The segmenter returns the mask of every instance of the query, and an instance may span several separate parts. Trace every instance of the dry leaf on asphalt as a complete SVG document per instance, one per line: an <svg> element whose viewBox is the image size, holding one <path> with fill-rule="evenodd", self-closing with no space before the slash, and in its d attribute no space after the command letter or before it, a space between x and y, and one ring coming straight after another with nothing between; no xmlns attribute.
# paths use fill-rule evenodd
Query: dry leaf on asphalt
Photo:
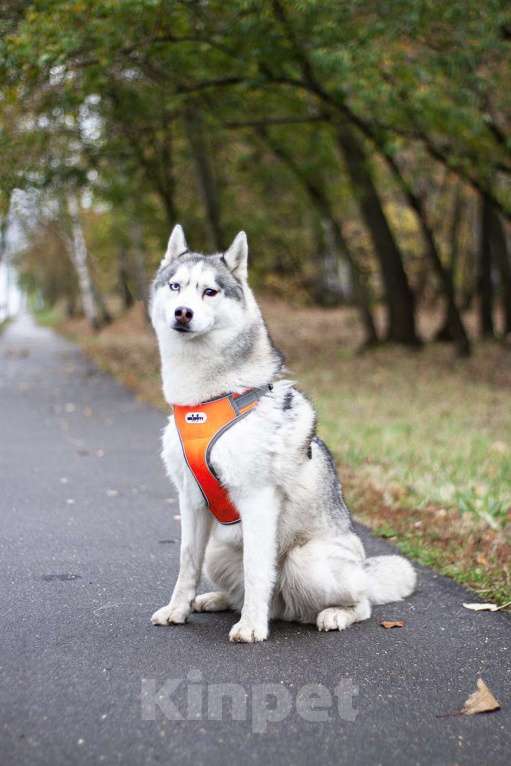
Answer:
<svg viewBox="0 0 511 766"><path fill-rule="evenodd" d="M404 623L403 621L395 620L385 620L381 622L380 621L380 625L386 629L396 628L400 628L404 627Z"/></svg>
<svg viewBox="0 0 511 766"><path fill-rule="evenodd" d="M511 602L508 602L500 606L492 603L463 603L463 606L467 609L474 611L491 611L493 612L502 610L507 608L511 606Z"/></svg>
<svg viewBox="0 0 511 766"><path fill-rule="evenodd" d="M490 603L463 603L463 606L467 609L474 611L497 611L498 609L497 605Z"/></svg>
<svg viewBox="0 0 511 766"><path fill-rule="evenodd" d="M482 678L477 678L477 688L475 692L469 696L461 710L443 714L437 715L436 718L445 718L454 716L471 715L493 712L500 709L500 704L494 696Z"/></svg>
<svg viewBox="0 0 511 766"><path fill-rule="evenodd" d="M466 701L461 711L465 715L472 715L494 711L500 709L500 705L482 678L477 678L477 689Z"/></svg>

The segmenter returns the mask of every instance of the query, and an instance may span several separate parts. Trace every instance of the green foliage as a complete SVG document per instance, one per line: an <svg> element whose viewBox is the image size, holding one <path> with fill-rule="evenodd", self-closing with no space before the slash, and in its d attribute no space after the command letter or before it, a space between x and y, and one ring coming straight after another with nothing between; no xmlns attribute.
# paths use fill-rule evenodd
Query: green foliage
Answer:
<svg viewBox="0 0 511 766"><path fill-rule="evenodd" d="M112 237L129 239L129 222L136 218L143 225L148 261L154 266L171 224L182 221L199 247L212 248L211 226L190 141L186 115L200 114L226 240L240 227L247 228L256 256L253 263L260 280L272 270L307 280L316 268L310 256L317 244L312 233L318 224L305 183L312 180L323 188L378 291L370 246L357 218L357 191L348 185L335 143L336 127L347 120L356 128L373 158L394 157L419 193L433 199L441 165L462 177L467 189L483 189L506 216L511 217L511 172L509 60L510 5L502 0L481 4L475 0L399 0L395 2L250 0L175 3L168 0L40 0L30 3L14 2L2 22L0 49L0 149L4 160L0 186L0 205L5 214L13 188L35 188L57 198L71 188L85 190ZM294 156L301 175L294 175L261 140L258 128L264 123L273 140ZM404 205L392 178L380 163L372 165L387 205ZM421 247L409 237L410 227L399 214L391 221L411 259L422 255ZM110 255L98 256L105 266L117 248L110 246ZM438 234L445 256L445 231Z"/></svg>

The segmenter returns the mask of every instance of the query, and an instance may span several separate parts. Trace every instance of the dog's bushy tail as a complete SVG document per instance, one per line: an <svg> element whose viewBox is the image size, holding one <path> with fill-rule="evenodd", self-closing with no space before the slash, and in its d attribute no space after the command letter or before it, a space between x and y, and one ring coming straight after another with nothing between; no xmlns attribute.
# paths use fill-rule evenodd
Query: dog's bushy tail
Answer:
<svg viewBox="0 0 511 766"><path fill-rule="evenodd" d="M365 566L369 581L369 598L372 604L384 604L402 599L410 595L415 589L417 578L416 572L408 560L400 556L394 555L386 555L367 558Z"/></svg>

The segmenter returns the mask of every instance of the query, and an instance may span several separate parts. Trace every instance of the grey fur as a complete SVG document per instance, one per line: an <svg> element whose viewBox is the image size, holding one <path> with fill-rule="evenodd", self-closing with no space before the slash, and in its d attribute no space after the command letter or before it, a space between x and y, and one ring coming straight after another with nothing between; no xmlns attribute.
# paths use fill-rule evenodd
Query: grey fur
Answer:
<svg viewBox="0 0 511 766"><path fill-rule="evenodd" d="M289 390L284 397L283 408L284 411L290 410L292 407L293 398L293 394L292 390Z"/></svg>
<svg viewBox="0 0 511 766"><path fill-rule="evenodd" d="M194 265L202 261L206 260L206 257L196 253L190 253L188 250L187 252L171 261L171 262L160 267L153 283L153 290L166 285L171 282L173 276L181 265L184 264Z"/></svg>
<svg viewBox="0 0 511 766"><path fill-rule="evenodd" d="M257 324L253 324L248 330L241 333L234 339L224 351L221 368L230 368L236 362L241 362L247 359L252 354L260 328Z"/></svg>
<svg viewBox="0 0 511 766"><path fill-rule="evenodd" d="M214 271L216 284L224 293L227 298L243 302L244 298L242 285L236 277L228 268L221 254L205 255L189 251L186 252L172 260L169 264L165 265L158 270L153 285L153 290L171 283L173 276L182 265L195 265L202 262Z"/></svg>
<svg viewBox="0 0 511 766"><path fill-rule="evenodd" d="M312 441L316 438L317 420L317 415L313 405L306 395L295 386L291 386L286 393L283 400L282 405L283 412L292 417L295 415L292 411L295 404L295 394L297 394L299 400L304 400L310 405L310 409L313 415L310 427L303 441L303 447L304 453L309 460L312 459Z"/></svg>
<svg viewBox="0 0 511 766"><path fill-rule="evenodd" d="M241 285L234 275L233 276L229 271L227 275L219 273L214 276L218 285L223 291L228 298L242 302L244 301L244 297L243 290Z"/></svg>
<svg viewBox="0 0 511 766"><path fill-rule="evenodd" d="M329 498L328 509L333 515L340 515L348 520L351 528L352 521L351 514L344 500L335 462L331 452L325 443L319 436L315 435L311 442L311 450L314 444L322 453L322 458L328 467L328 481L325 487L325 495Z"/></svg>

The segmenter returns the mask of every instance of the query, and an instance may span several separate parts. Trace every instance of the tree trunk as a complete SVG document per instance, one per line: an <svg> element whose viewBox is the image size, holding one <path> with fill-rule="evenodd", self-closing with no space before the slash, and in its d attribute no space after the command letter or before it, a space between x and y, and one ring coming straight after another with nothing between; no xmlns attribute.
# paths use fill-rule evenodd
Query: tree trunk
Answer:
<svg viewBox="0 0 511 766"><path fill-rule="evenodd" d="M170 229L175 225L178 219L178 212L175 199L176 193L176 185L174 173L173 128L173 122L171 117L164 111L162 111L161 118L161 131L163 135L162 140L158 142L155 135L155 157L149 164L149 181L153 175L156 184L157 190L163 202ZM154 170L150 171L152 163Z"/></svg>
<svg viewBox="0 0 511 766"><path fill-rule="evenodd" d="M69 248L71 260L77 275L83 310L86 317L92 328L97 330L106 322L98 304L97 295L90 274L88 252L84 234L79 215L79 203L76 194L70 194L67 199L67 206L71 223L71 236L69 242Z"/></svg>
<svg viewBox="0 0 511 766"><path fill-rule="evenodd" d="M117 268L118 266L118 286L123 308L127 311L134 303L134 299L129 284L129 274L128 253L124 245L122 243L118 249Z"/></svg>
<svg viewBox="0 0 511 766"><path fill-rule="evenodd" d="M460 184L456 183L454 201L452 214L448 232L449 250L449 268L450 278L454 288L455 287L459 253L459 231L461 223L463 210L463 198L461 191ZM435 333L434 340L440 342L450 342L454 340L452 329L453 322L453 318L449 311L450 307L447 306L445 318L437 332Z"/></svg>
<svg viewBox="0 0 511 766"><path fill-rule="evenodd" d="M379 340L375 322L370 306L370 296L362 274L345 238L338 220L332 214L329 219L330 220L331 230L339 252L344 253L350 272L355 300L359 310L362 324L365 330L366 335L363 345L367 347L373 346L378 344Z"/></svg>
<svg viewBox="0 0 511 766"><path fill-rule="evenodd" d="M471 352L470 342L459 310L456 301L456 297L454 285L451 272L444 267L437 249L433 234L426 221L423 221L423 233L426 239L426 245L430 259L440 281L443 289L447 305L447 321L450 334L456 345L459 356L469 356Z"/></svg>
<svg viewBox="0 0 511 766"><path fill-rule="evenodd" d="M353 282L351 270L349 267L349 261L339 249L339 244L334 230L334 226L331 217L326 217L321 220L321 227L323 232L324 250L325 255L323 269L325 284L330 287L332 292L336 294L338 298L347 302L352 302L354 297Z"/></svg>
<svg viewBox="0 0 511 766"><path fill-rule="evenodd" d="M345 260L349 267L355 300L360 314L362 324L365 329L366 335L364 346L370 346L378 343L378 336L370 305L370 296L362 274L348 244L344 236L341 225L333 213L330 202L325 192L324 184L316 182L298 166L290 154L286 149L271 138L265 128L258 128L257 133L277 158L287 166L302 185L321 218L329 222L332 236L338 252Z"/></svg>
<svg viewBox="0 0 511 766"><path fill-rule="evenodd" d="M200 111L193 106L186 109L184 115L187 135L195 167L198 184L205 208L208 223L214 247L219 251L223 251L227 247L221 222L221 212L218 186L210 160L204 136L204 131Z"/></svg>
<svg viewBox="0 0 511 766"><path fill-rule="evenodd" d="M2 216L0 223L0 269L4 261L5 277L5 286L3 295L0 293L0 324L4 318L9 318L9 294L10 290L9 277L9 263L7 262L6 253L7 231L8 225L7 216Z"/></svg>
<svg viewBox="0 0 511 766"><path fill-rule="evenodd" d="M372 241L376 257L380 264L388 313L388 339L395 342L416 347L420 345L415 326L415 300L404 269L402 256L389 225L377 190L372 177L364 147L352 128L345 123L337 127L338 144L344 158L346 167L357 199L362 216Z"/></svg>
<svg viewBox="0 0 511 766"><path fill-rule="evenodd" d="M143 302L145 319L149 322L149 288L145 262L144 239L144 235L142 225L138 220L134 220L131 224L130 231L131 235L134 276L136 287L136 298Z"/></svg>
<svg viewBox="0 0 511 766"><path fill-rule="evenodd" d="M460 231L464 210L464 198L462 193L460 183L456 184L453 210L449 232L450 258L449 266L452 280L455 282L457 273L458 261L460 249Z"/></svg>
<svg viewBox="0 0 511 766"><path fill-rule="evenodd" d="M7 240L8 220L8 216L6 215L1 217L0 226L0 264L4 259L7 247Z"/></svg>
<svg viewBox="0 0 511 766"><path fill-rule="evenodd" d="M470 244L463 248L462 253L463 257L460 263L461 287L461 307L462 311L467 311L471 309L476 301L478 290L478 272L479 250L480 228L480 217L479 213L480 203L480 196L472 197L469 203L469 211L468 218L470 225Z"/></svg>
<svg viewBox="0 0 511 766"><path fill-rule="evenodd" d="M491 218L491 248L494 261L500 277L500 292L503 314L503 330L504 336L511 334L511 260L507 242L506 235L500 216L492 205L490 214Z"/></svg>
<svg viewBox="0 0 511 766"><path fill-rule="evenodd" d="M494 337L494 323L493 319L494 295L492 277L491 239L492 221L492 204L486 195L480 195L480 229L478 271L477 281L479 302L479 327L481 336L486 338Z"/></svg>
<svg viewBox="0 0 511 766"><path fill-rule="evenodd" d="M95 297L99 312L101 326L108 324L112 321L112 317L107 307L104 299L102 294L97 289L93 282L93 289Z"/></svg>
<svg viewBox="0 0 511 766"><path fill-rule="evenodd" d="M73 294L66 297L66 318L74 318L76 315L76 296Z"/></svg>
<svg viewBox="0 0 511 766"><path fill-rule="evenodd" d="M314 216L314 223L316 247L314 249L313 260L315 264L315 276L312 287L313 296L316 303L325 307L337 306L341 302L348 300L352 291L351 276L347 274L347 279L341 280L340 267L341 263L337 246L332 228L331 220L324 216Z"/></svg>
<svg viewBox="0 0 511 766"><path fill-rule="evenodd" d="M393 155L386 154L385 158L389 167L397 180L408 203L415 213L417 218L426 248L426 254L441 284L447 304L447 319L449 330L456 345L457 351L460 356L469 356L471 352L470 342L456 303L456 298L454 284L451 272L443 264L433 231L429 223L425 206L420 196L416 194L403 175Z"/></svg>

